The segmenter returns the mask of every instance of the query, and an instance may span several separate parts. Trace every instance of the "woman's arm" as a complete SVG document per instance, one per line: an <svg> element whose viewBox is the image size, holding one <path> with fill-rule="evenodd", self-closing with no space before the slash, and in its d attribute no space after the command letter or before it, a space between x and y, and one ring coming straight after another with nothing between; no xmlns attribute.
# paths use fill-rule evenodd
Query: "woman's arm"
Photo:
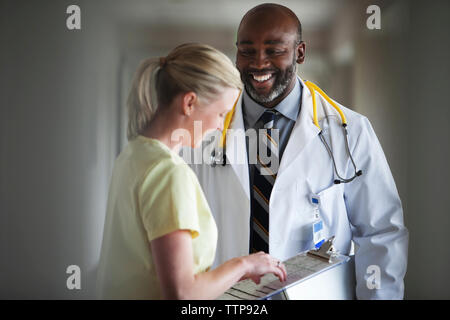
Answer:
<svg viewBox="0 0 450 320"><path fill-rule="evenodd" d="M185 230L179 230L151 241L151 248L157 275L160 282L162 296L167 299L215 299L237 282L242 279L250 278L258 284L261 277L267 273L273 273L283 282L286 278L286 271L284 265L279 263L277 260L262 252L243 257L236 258L229 260L213 270L194 275L194 267L191 236L189 231Z"/></svg>

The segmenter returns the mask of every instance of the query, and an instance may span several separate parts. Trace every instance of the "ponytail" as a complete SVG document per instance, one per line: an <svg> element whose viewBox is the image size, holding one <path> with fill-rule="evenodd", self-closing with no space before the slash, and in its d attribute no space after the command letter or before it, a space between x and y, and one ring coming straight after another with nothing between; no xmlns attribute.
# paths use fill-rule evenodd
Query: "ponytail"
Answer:
<svg viewBox="0 0 450 320"><path fill-rule="evenodd" d="M154 90L152 81L154 70L160 66L160 60L156 58L145 59L140 65L133 80L132 87L127 100L128 118L127 139L131 140L137 137L146 127L155 113L157 108L157 105L153 95Z"/></svg>

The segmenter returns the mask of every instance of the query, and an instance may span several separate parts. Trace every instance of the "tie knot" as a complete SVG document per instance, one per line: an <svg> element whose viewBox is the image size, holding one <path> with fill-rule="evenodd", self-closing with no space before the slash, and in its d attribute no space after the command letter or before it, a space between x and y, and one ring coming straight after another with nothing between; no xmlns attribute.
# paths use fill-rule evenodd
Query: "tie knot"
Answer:
<svg viewBox="0 0 450 320"><path fill-rule="evenodd" d="M261 117L262 123L263 121L264 127L265 129L269 129L273 128L274 124L275 116L276 118L277 111L273 110L266 110Z"/></svg>

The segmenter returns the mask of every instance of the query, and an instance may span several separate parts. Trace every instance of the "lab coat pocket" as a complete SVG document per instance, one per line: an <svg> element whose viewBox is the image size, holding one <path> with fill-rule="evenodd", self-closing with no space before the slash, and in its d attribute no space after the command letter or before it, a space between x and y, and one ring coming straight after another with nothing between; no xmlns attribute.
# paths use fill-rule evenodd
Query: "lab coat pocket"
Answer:
<svg viewBox="0 0 450 320"><path fill-rule="evenodd" d="M312 226L314 215L310 200L308 200L309 194L308 188L305 189L303 184L302 184L297 181L289 187L289 193L283 189L282 196L284 199L283 203L284 207L283 214L283 224L285 227L283 234L290 246L298 252L311 249L311 245L313 237L311 226Z"/></svg>
<svg viewBox="0 0 450 320"><path fill-rule="evenodd" d="M339 230L335 227L338 226L341 219L340 215L346 212L344 199L343 192L343 184L334 184L328 188L323 190L317 194L320 202L319 207L320 218L323 220L325 232L330 237L337 234L334 234Z"/></svg>

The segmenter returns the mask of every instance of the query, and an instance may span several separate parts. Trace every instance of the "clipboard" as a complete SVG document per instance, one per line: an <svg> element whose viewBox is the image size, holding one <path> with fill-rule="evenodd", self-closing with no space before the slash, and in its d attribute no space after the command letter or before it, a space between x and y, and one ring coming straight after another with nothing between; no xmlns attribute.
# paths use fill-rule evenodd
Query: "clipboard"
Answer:
<svg viewBox="0 0 450 320"><path fill-rule="evenodd" d="M284 282L280 282L277 277L272 274L267 274L261 278L261 282L257 285L250 279L244 280L237 283L217 299L222 300L268 300L286 290L320 274L348 262L350 257L336 253L332 247L334 236L325 242L318 250L311 250L303 252L289 259L284 262L287 272L287 280Z"/></svg>

